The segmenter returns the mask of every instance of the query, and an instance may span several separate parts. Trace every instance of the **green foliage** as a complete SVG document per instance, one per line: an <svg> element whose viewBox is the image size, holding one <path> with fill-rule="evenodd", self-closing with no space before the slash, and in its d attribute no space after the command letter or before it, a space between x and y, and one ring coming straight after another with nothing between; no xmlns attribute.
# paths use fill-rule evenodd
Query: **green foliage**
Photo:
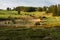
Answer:
<svg viewBox="0 0 60 40"><path fill-rule="evenodd" d="M28 7L20 6L22 7L18 7L14 8L13 10L17 10L17 8L19 9L20 8L21 11L27 12L31 12L35 11L36 8L34 7Z"/></svg>
<svg viewBox="0 0 60 40"><path fill-rule="evenodd" d="M42 12L43 11L41 7L39 7L35 10L38 11Z"/></svg>
<svg viewBox="0 0 60 40"><path fill-rule="evenodd" d="M14 7L12 10L16 11L18 11L18 14L20 14L20 11L26 12L30 12L41 11L39 12L45 11L47 13L53 13L53 16L60 16L60 4L56 5L52 5L48 7L47 6L41 7L28 7L22 6ZM7 10L11 10L11 9L12 8L7 7Z"/></svg>
<svg viewBox="0 0 60 40"><path fill-rule="evenodd" d="M21 8L20 7L16 7L16 12L17 10L18 14L20 14Z"/></svg>
<svg viewBox="0 0 60 40"><path fill-rule="evenodd" d="M59 4L57 10L58 16L60 16L60 6Z"/></svg>
<svg viewBox="0 0 60 40"><path fill-rule="evenodd" d="M47 11L47 7L45 5L43 8L43 11Z"/></svg>
<svg viewBox="0 0 60 40"><path fill-rule="evenodd" d="M57 13L58 9L57 11L57 5L55 5L54 8L53 16L58 16L58 11Z"/></svg>
<svg viewBox="0 0 60 40"><path fill-rule="evenodd" d="M11 11L11 8L7 7L7 11Z"/></svg>
<svg viewBox="0 0 60 40"><path fill-rule="evenodd" d="M51 5L48 9L48 13L53 13L53 16L59 16L59 6L55 5Z"/></svg>

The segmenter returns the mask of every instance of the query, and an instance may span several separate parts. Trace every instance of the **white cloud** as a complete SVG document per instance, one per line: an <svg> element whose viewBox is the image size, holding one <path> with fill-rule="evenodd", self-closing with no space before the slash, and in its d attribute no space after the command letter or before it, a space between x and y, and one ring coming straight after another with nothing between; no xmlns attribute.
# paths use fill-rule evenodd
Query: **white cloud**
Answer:
<svg viewBox="0 0 60 40"><path fill-rule="evenodd" d="M60 2L60 0L0 0L0 8L5 9L7 7L11 7L12 8L18 6L48 6L54 4L59 4Z"/></svg>

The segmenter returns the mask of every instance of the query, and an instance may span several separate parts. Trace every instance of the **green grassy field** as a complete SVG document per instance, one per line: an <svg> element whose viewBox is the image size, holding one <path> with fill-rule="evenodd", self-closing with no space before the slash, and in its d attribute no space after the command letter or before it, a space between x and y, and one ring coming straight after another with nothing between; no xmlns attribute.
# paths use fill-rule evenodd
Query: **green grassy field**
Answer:
<svg viewBox="0 0 60 40"><path fill-rule="evenodd" d="M20 16L19 14L18 16L17 11L0 11L0 17L8 17L10 15L13 17L17 16L16 17L27 15L33 15L37 17L39 17L39 16L44 14L44 12L21 12Z"/></svg>
<svg viewBox="0 0 60 40"><path fill-rule="evenodd" d="M28 17L30 15L34 16L35 17L40 19L40 17L44 16L48 18L44 19L44 22L43 23L45 24L46 28L42 28L36 29L38 28L22 28L16 27L18 28L14 27L0 27L0 40L60 40L60 27L59 29L60 25L60 16L58 17L54 17L51 15L45 14L45 12L21 12L20 16L19 14L18 16L17 11L0 11L0 18L8 18L10 16L13 18L17 17L18 18L22 17L20 18L24 17ZM50 26L50 27L54 27L52 28L47 28L48 27ZM45 25L41 26L42 27ZM27 15L28 16L26 16L26 15ZM37 25L37 27L38 27L38 26ZM55 29L55 27L56 27L56 28Z"/></svg>
<svg viewBox="0 0 60 40"><path fill-rule="evenodd" d="M48 25L46 26L60 26L60 16L58 17L53 17L51 13L49 14L44 13L46 12L21 12L20 15L16 13L18 12L16 11L0 11L0 18L8 18L10 16L13 18L17 17L18 18L27 17L31 15L37 18L41 17L39 16L44 16L48 18L43 20L45 20L45 22L44 23ZM26 17L26 15L27 15L27 16Z"/></svg>
<svg viewBox="0 0 60 40"><path fill-rule="evenodd" d="M30 29L25 28L21 29L22 28L0 28L0 40L60 40L60 31L59 33L60 29L58 28L53 28L41 29L34 29L28 28Z"/></svg>

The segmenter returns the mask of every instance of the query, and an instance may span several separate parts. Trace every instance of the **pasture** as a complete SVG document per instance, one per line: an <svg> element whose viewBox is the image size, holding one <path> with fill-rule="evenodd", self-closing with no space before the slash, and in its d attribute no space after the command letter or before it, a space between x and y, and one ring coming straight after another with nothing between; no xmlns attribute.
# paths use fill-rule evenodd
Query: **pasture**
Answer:
<svg viewBox="0 0 60 40"><path fill-rule="evenodd" d="M22 28L0 28L0 40L60 40L60 31L59 33L60 29L58 28L51 28L41 29L37 29L27 28L29 29L25 28L21 29Z"/></svg>
<svg viewBox="0 0 60 40"><path fill-rule="evenodd" d="M54 16L52 16L51 12L50 14L47 14L45 12L21 12L21 14L17 14L17 11L0 11L0 19L1 21L0 21L0 40L60 40L59 36L60 37L60 28L59 27L60 27L60 16L58 17L56 16L54 17ZM42 17L47 17L42 19ZM1 20L1 19L4 19L4 21ZM37 24L33 24L36 23L37 20ZM42 19L41 22L40 19ZM32 21L29 21L29 20L32 20ZM24 26L26 24L27 26ZM7 21L6 19L8 19ZM1 26L2 24L3 26ZM6 27L5 25L7 25ZM40 22L40 25L39 25ZM23 25L23 26L20 26ZM17 26L17 25L19 25ZM32 25L34 25L32 26ZM15 26L13 27L13 26ZM39 21L39 22L38 21ZM8 22L8 23L7 22ZM16 25L16 26L15 25ZM4 26L4 27L3 26ZM19 27L18 27L19 26Z"/></svg>
<svg viewBox="0 0 60 40"><path fill-rule="evenodd" d="M60 26L60 15L59 17L55 16L57 17L52 16L52 13L48 13L48 14L44 12L36 12L38 11L34 12L22 12L22 10L20 14L17 14L17 11L0 11L0 16L1 20L3 18L10 18L8 17L12 18L25 19L27 23L27 21L33 19L34 17L35 21L37 19L41 19L41 17L46 17L46 19L43 19L42 23L43 21L43 24L44 24L48 27ZM31 23L30 25L32 25ZM33 22L32 21L32 23L33 23ZM43 26L44 26L45 25L43 25Z"/></svg>

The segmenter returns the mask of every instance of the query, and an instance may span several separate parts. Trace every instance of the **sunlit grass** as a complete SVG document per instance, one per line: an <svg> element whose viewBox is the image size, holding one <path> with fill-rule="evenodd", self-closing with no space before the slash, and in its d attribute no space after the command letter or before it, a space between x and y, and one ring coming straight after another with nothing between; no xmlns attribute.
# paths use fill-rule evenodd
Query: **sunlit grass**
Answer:
<svg viewBox="0 0 60 40"><path fill-rule="evenodd" d="M52 16L52 13L51 14L47 14L45 12L23 12L21 11L21 13L20 14L17 13L17 11L0 11L0 18L8 18L10 16L14 18L17 17L17 18L21 18L21 17L28 17L30 15L34 16L34 17L38 17L39 18L40 16L44 16L47 17L47 19L45 19L46 21L45 24L49 25L49 26L60 26L60 16L59 17L56 16L56 17ZM28 16L27 15L28 15Z"/></svg>

